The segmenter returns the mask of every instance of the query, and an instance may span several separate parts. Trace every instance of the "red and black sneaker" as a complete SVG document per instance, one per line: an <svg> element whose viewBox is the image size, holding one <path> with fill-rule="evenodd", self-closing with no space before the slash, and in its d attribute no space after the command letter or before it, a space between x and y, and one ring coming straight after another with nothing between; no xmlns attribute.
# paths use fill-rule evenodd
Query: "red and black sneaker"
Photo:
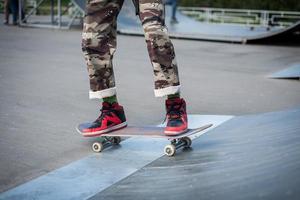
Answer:
<svg viewBox="0 0 300 200"><path fill-rule="evenodd" d="M184 99L182 98L176 98L174 99L167 99L166 102L166 112L167 110L166 119L167 123L164 132L167 136L168 135L172 136L181 134L187 131L188 129L188 123L186 109L186 104Z"/></svg>
<svg viewBox="0 0 300 200"><path fill-rule="evenodd" d="M89 137L96 136L126 127L127 125L126 119L123 107L117 103L113 103L111 104L107 102L103 102L102 105L101 114L94 122L90 123L86 123L80 124L77 128L80 133L84 136Z"/></svg>

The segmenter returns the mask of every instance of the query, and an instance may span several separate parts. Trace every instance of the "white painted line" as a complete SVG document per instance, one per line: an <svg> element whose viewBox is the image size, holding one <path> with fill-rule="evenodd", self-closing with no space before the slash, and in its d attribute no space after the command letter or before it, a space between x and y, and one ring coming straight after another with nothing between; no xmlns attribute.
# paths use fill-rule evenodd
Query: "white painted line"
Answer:
<svg viewBox="0 0 300 200"><path fill-rule="evenodd" d="M269 78L300 78L300 63L296 63L287 68L272 74L272 75L269 76Z"/></svg>
<svg viewBox="0 0 300 200"><path fill-rule="evenodd" d="M193 135L190 137L192 140L195 139L199 137L205 133L215 128L225 122L233 118L235 116L217 115L189 115L188 117L189 123L189 127L191 128L195 128L199 126L199 124L213 124L213 126L205 130Z"/></svg>
<svg viewBox="0 0 300 200"><path fill-rule="evenodd" d="M87 199L128 176L132 174L141 168L155 160L163 155L163 148L168 142L167 140L158 138L153 139L141 138L131 138L122 142L120 147L105 150L99 154L94 154L65 166L19 186L1 194L0 195L0 199L6 200L19 199L25 200L34 199L52 200L55 199L65 200L78 199ZM195 128L204 124L213 123L215 127L232 118L231 116L193 115L189 115L189 128Z"/></svg>

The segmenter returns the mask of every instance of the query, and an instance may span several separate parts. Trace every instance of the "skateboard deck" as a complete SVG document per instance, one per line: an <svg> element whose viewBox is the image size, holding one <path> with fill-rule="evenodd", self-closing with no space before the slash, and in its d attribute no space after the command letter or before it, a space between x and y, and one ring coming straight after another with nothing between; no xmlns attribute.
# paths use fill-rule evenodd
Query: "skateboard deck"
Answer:
<svg viewBox="0 0 300 200"><path fill-rule="evenodd" d="M143 127L135 126L128 126L124 128L110 132L95 136L87 136L90 137L96 137L104 139L102 142L93 142L92 148L94 152L100 152L107 146L119 144L121 141L121 137L138 137L155 138L159 138L171 140L171 144L166 146L164 151L166 155L171 156L175 155L176 149L183 147L191 147L192 140L188 136L195 134L211 127L214 124L207 124L197 128L189 129L185 132L181 134L172 136L173 135L165 135L164 131L164 127L148 126ZM77 130L80 134L84 136L82 132L79 131L78 127Z"/></svg>
<svg viewBox="0 0 300 200"><path fill-rule="evenodd" d="M197 128L189 129L185 132L181 134L172 136L173 135L165 135L164 131L164 127L148 126L141 127L137 126L128 126L124 128L110 132L101 134L102 135L94 136L88 136L91 137L101 137L105 136L116 137L116 136L123 137L144 137L157 138L176 139L189 136L201 131L202 131L212 126L212 124L208 124ZM78 132L83 135L82 132L81 132L77 129Z"/></svg>

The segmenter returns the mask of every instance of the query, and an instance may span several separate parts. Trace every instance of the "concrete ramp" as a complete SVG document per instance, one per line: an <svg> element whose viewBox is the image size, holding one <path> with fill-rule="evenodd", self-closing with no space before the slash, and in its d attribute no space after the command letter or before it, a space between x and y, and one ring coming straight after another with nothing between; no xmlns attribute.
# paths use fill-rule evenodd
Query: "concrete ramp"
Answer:
<svg viewBox="0 0 300 200"><path fill-rule="evenodd" d="M91 153L91 155L82 159L71 163L67 165L14 188L5 192L0 194L0 200L15 200L19 199L26 200L38 199L47 200L60 199L64 200L83 199L87 199L95 195L128 176L164 155L163 150L165 145L169 144L168 140L161 138L152 138L134 137L123 141L120 145L105 149L102 153L96 154ZM189 128L195 128L212 122L213 126L203 131L194 134L192 138L193 140L198 137L215 128L228 120L232 119L233 116L207 115L189 115ZM178 153L182 152L178 149ZM92 138L96 140L98 138Z"/></svg>
<svg viewBox="0 0 300 200"><path fill-rule="evenodd" d="M264 43L280 41L291 41L294 43L300 43L300 35L298 34L300 27L300 22L299 22L292 26L287 28L278 28L274 27L268 30L264 27L257 27L253 30L248 26L229 24L219 24L199 22L192 18L185 15L178 11L176 16L179 22L178 24L174 24L170 23L171 13L171 6L166 6L165 20L167 25L170 37L174 38L187 39L201 40L225 42L238 43ZM118 17L118 32L122 34L135 35L144 35L141 24L138 18L135 14L135 9L131 0L125 0L121 11ZM81 8L82 12L84 12L85 6L85 0L71 0Z"/></svg>
<svg viewBox="0 0 300 200"><path fill-rule="evenodd" d="M247 43L276 43L280 42L287 43L296 44L300 44L300 21L289 27L273 31L265 33L260 34L246 38L245 39Z"/></svg>
<svg viewBox="0 0 300 200"><path fill-rule="evenodd" d="M300 63L296 63L298 64L294 64L287 68L283 70L277 72L271 75L270 78L285 79L300 79Z"/></svg>
<svg viewBox="0 0 300 200"><path fill-rule="evenodd" d="M129 139L121 143L121 147L108 150L99 155L93 155L70 164L1 194L0 199L104 199L109 200L122 199L179 199L212 199L216 200L233 199L251 200L256 199L300 199L300 194L300 107L292 110L236 117L226 116L189 116L190 125L194 126L200 123L211 121L217 125L199 138L194 138L192 148L183 150L174 157L162 156L161 150L165 142L157 140Z"/></svg>
<svg viewBox="0 0 300 200"><path fill-rule="evenodd" d="M211 131L194 141L192 149L180 154L173 158L163 157L150 164L128 177L90 199L165 199L176 199L180 200L185 199L212 199L216 200L220 199L238 199L242 200L265 199L279 200L284 199L300 199L300 193L299 187L300 183L300 108L294 110L236 117Z"/></svg>

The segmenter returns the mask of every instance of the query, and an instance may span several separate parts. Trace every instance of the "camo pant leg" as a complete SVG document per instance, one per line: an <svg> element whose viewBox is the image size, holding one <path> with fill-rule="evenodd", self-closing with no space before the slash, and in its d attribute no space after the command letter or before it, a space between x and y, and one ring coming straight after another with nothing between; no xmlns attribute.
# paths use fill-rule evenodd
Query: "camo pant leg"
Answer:
<svg viewBox="0 0 300 200"><path fill-rule="evenodd" d="M116 94L115 81L112 62L113 55L116 49L116 35L117 17L123 4L123 0L87 0L86 9L86 14L84 20L84 24L82 36L82 49L87 65L90 83L90 89L89 96L91 99L96 98L102 98L112 96Z"/></svg>
<svg viewBox="0 0 300 200"><path fill-rule="evenodd" d="M155 96L159 97L177 93L180 92L180 87L177 64L175 58L175 54L173 45L169 38L166 27L164 24L163 12L164 12L162 0L139 0L140 6L139 4L140 12L139 14L143 27L149 55L154 70Z"/></svg>

